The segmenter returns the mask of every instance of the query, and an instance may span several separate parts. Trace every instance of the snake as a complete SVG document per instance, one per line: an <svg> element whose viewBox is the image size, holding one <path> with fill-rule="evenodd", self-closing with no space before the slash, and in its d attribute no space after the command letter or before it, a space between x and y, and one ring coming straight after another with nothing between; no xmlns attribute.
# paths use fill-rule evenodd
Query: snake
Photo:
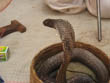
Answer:
<svg viewBox="0 0 110 83"><path fill-rule="evenodd" d="M43 24L48 27L53 28L58 30L60 37L61 41L62 39L62 43L63 51L59 53L58 53L54 56L53 56L45 61L39 68L37 71L38 76L41 78L44 83L108 83L109 79L109 74L107 69L103 62L92 53L87 50L86 50L82 48L75 48L75 33L72 26L68 21L61 19L47 19L43 21ZM66 79L66 74L67 68L70 62L72 62L73 61L77 61L84 64L85 65L89 68L94 72L96 76L96 80L95 80L88 75L89 74L81 73L77 73L72 77L70 79ZM53 74L53 75L50 74L54 73Z"/></svg>

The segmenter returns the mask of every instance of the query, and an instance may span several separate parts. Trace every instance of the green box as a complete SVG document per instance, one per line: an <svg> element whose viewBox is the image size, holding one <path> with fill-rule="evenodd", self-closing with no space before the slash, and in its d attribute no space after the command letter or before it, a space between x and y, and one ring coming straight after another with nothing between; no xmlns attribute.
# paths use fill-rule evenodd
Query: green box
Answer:
<svg viewBox="0 0 110 83"><path fill-rule="evenodd" d="M0 46L0 61L7 61L9 54L9 48L6 46Z"/></svg>

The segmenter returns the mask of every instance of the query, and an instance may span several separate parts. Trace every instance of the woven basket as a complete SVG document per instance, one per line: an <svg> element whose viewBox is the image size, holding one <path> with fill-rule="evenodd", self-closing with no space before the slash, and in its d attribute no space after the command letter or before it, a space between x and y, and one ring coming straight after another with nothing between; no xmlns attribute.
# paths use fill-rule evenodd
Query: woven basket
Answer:
<svg viewBox="0 0 110 83"><path fill-rule="evenodd" d="M32 63L30 69L30 83L43 83L42 80L40 80L36 72L35 66L36 67L38 65L40 65L40 62L46 61L44 60L47 59L52 56L53 56L57 53L62 51L62 43L57 43L59 44L55 44L48 47L44 49L37 54L32 61ZM80 42L76 42L75 44L75 48L81 48L85 49L89 51L95 55L97 57L104 63L110 73L110 61L108 57L109 56L105 56L107 55L99 49L91 45L82 43Z"/></svg>

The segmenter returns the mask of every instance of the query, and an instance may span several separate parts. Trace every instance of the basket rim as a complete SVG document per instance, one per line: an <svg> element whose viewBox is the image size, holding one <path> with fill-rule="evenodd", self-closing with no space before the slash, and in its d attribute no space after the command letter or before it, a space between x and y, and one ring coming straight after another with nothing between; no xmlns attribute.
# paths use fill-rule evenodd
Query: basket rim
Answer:
<svg viewBox="0 0 110 83"><path fill-rule="evenodd" d="M80 47L85 45L85 46L88 46L88 49L94 50L93 49L97 50L97 52L100 52L100 54L102 55L102 57L100 56L100 57L98 57L104 64L108 70L110 75L110 60L109 60L109 57L104 52L98 48L92 45L89 44L86 44L81 42L75 42L75 47L78 47L79 46L79 49ZM48 50L56 47L61 47L62 48L61 46L62 46L62 42L50 45L52 45L48 46L43 49L41 51L37 53L36 56L32 59L31 67L30 66L31 74L33 74L34 77L34 79L39 80L40 81L40 83L43 83L38 76L35 70L34 67L35 66L36 58L38 58L38 56L41 56L45 52ZM105 61L104 60L102 61L102 58L105 58L106 60ZM86 48L86 47L85 47ZM89 50L88 50L89 51ZM97 57L97 56L96 56Z"/></svg>

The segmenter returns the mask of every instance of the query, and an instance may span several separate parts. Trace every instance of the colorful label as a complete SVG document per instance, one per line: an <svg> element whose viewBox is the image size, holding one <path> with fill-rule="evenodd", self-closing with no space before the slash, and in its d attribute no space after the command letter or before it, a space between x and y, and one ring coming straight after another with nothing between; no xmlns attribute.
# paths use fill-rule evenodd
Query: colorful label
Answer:
<svg viewBox="0 0 110 83"><path fill-rule="evenodd" d="M0 52L5 52L7 49L8 48L4 46L0 46Z"/></svg>
<svg viewBox="0 0 110 83"><path fill-rule="evenodd" d="M6 61L8 56L8 52L7 54L8 50L8 47L4 46L0 46L0 61Z"/></svg>

